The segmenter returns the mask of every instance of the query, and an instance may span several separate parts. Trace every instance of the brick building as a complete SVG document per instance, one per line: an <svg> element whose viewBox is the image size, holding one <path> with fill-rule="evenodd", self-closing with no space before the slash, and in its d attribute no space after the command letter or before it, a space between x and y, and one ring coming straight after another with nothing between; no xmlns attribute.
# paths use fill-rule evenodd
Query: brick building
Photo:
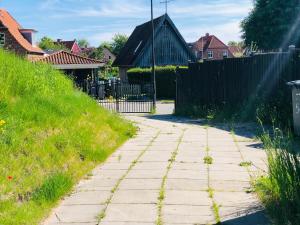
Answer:
<svg viewBox="0 0 300 225"><path fill-rule="evenodd" d="M29 59L31 59L43 57L44 53L40 48L33 46L33 35L36 31L32 29L26 29L22 28L20 24L4 9L0 9L0 47L10 51L14 52L19 55L26 57Z"/></svg>
<svg viewBox="0 0 300 225"><path fill-rule="evenodd" d="M65 48L73 54L80 55L82 52L82 50L78 44L76 40L69 41L65 41L61 39L57 39L57 41L53 43L58 44L64 46Z"/></svg>
<svg viewBox="0 0 300 225"><path fill-rule="evenodd" d="M198 60L219 60L225 58L233 58L234 56L229 49L230 48L219 39L215 36L208 33L207 34L194 43L191 43L190 46L193 52Z"/></svg>

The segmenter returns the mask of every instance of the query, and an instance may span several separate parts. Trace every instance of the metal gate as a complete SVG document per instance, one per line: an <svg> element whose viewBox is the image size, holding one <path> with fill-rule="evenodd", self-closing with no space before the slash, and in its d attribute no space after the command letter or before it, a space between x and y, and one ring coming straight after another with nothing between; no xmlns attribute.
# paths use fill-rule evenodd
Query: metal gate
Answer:
<svg viewBox="0 0 300 225"><path fill-rule="evenodd" d="M83 85L81 85L83 91L84 91L94 98L104 107L109 110L121 113L149 113L153 110L154 104L154 96L153 85L152 83L136 84L123 83L118 80L109 80L107 81L95 81L91 82L85 81Z"/></svg>

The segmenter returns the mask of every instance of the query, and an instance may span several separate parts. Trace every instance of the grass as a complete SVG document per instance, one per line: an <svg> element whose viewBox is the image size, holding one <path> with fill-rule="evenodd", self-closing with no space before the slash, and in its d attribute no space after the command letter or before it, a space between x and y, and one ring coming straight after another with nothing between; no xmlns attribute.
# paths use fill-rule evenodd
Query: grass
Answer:
<svg viewBox="0 0 300 225"><path fill-rule="evenodd" d="M166 167L166 172L162 180L159 193L157 207L157 215L156 225L163 225L164 223L163 219L162 210L164 204L165 196L165 188L168 176L173 164L176 160L179 150L179 147L182 141L184 134L186 130L184 129L178 141L178 143L175 150L172 153L171 158L167 161L169 162L167 168Z"/></svg>
<svg viewBox="0 0 300 225"><path fill-rule="evenodd" d="M213 164L213 158L210 156L205 156L207 157L203 157L205 158L203 159L205 164L210 164L208 165Z"/></svg>
<svg viewBox="0 0 300 225"><path fill-rule="evenodd" d="M249 167L253 165L253 163L249 161L246 161L242 162L238 165L241 167Z"/></svg>
<svg viewBox="0 0 300 225"><path fill-rule="evenodd" d="M41 220L45 218L61 197L70 192L74 184L86 175L97 165L105 160L114 150L135 133L134 126L117 116L108 112L102 108L93 100L73 87L73 82L59 72L46 65L40 64L33 64L0 50L0 120L5 122L1 122L0 137L0 225L7 225L15 224L30 225L39 224Z"/></svg>
<svg viewBox="0 0 300 225"><path fill-rule="evenodd" d="M300 161L299 154L293 151L292 139L290 135L285 136L281 130L274 128L272 136L265 131L261 138L267 151L269 170L268 176L262 177L257 180L255 184L255 189L263 203L264 203L272 219L274 224L288 224L295 225L300 224Z"/></svg>

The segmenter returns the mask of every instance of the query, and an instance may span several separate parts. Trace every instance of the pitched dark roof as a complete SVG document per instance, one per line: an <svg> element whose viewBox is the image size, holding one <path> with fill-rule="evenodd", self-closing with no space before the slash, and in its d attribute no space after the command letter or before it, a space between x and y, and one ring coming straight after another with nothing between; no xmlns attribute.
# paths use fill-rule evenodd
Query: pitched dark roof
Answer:
<svg viewBox="0 0 300 225"><path fill-rule="evenodd" d="M132 67L135 61L140 54L143 50L146 45L151 41L152 35L152 25L151 21L149 21L141 25L137 26L129 38L127 42L116 59L113 63L113 66L119 66ZM154 32L156 33L166 20L167 20L179 38L186 47L186 48L189 52L189 48L186 43L182 36L168 15L169 14L165 14L155 19L154 20L154 27L155 31ZM193 54L190 55L193 57Z"/></svg>

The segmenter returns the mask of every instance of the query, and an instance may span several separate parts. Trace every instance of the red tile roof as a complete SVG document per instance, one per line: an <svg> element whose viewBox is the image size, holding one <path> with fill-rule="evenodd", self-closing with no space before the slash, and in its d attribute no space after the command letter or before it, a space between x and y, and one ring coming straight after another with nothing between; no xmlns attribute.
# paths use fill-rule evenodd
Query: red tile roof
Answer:
<svg viewBox="0 0 300 225"><path fill-rule="evenodd" d="M23 29L19 23L5 10L4 9L0 9L0 21L8 30L11 34L16 40L24 49L30 53L36 53L43 54L43 52L40 48L32 46L32 44L27 41L22 35L20 31L21 30Z"/></svg>
<svg viewBox="0 0 300 225"><path fill-rule="evenodd" d="M59 51L55 53L54 53L43 58L38 60L39 61L44 62L55 65L78 65L83 64L87 65L96 64L103 64L103 62L98 60L88 58L77 55L64 51Z"/></svg>
<svg viewBox="0 0 300 225"><path fill-rule="evenodd" d="M219 39L216 36L207 34L206 36L201 37L198 41L194 43L193 48L195 50L202 51L206 51L208 49L223 49L229 47L225 44Z"/></svg>

